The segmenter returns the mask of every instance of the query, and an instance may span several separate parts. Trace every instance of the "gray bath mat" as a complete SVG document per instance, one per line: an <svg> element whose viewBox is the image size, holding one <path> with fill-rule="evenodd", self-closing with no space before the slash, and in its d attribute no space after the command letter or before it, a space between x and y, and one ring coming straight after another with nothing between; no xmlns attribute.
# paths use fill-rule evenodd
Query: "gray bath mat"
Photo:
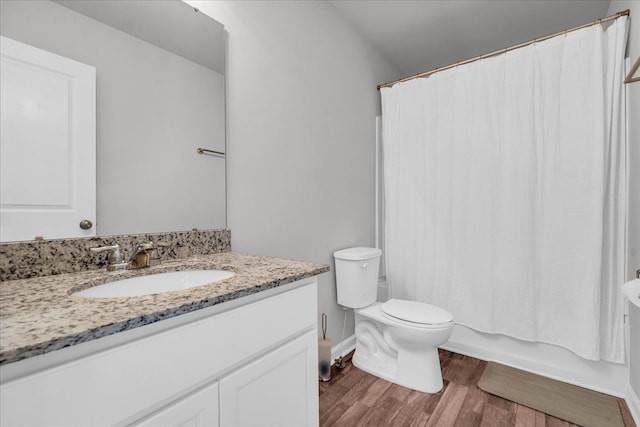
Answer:
<svg viewBox="0 0 640 427"><path fill-rule="evenodd" d="M624 427L624 423L615 397L596 392L489 361L483 374L478 383L478 387L492 394L564 420L586 427L598 427L602 426L617 427Z"/></svg>

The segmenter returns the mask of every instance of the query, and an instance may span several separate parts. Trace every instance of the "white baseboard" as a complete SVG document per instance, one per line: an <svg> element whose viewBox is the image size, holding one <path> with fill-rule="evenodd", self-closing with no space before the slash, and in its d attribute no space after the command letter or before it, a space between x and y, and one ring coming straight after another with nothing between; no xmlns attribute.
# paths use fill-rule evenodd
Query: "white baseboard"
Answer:
<svg viewBox="0 0 640 427"><path fill-rule="evenodd" d="M339 357L344 356L355 349L355 345L356 341L355 339L355 335L352 335L344 340L342 343L337 343L333 345L332 350L332 366L335 360L335 359Z"/></svg>
<svg viewBox="0 0 640 427"><path fill-rule="evenodd" d="M627 390L626 397L625 395L625 400L633 418L636 424L640 426L640 399L629 383Z"/></svg>

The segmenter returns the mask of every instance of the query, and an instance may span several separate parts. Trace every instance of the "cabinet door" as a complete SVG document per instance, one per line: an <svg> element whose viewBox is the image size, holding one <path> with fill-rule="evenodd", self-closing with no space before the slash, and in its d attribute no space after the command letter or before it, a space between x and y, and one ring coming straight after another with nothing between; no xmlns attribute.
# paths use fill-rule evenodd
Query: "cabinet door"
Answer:
<svg viewBox="0 0 640 427"><path fill-rule="evenodd" d="M236 370L220 380L220 425L225 426L316 426L319 421L317 373L317 336L315 331L311 331L270 352L256 360Z"/></svg>
<svg viewBox="0 0 640 427"><path fill-rule="evenodd" d="M204 388L189 395L175 403L163 408L158 412L138 423L133 425L137 427L208 427L219 425L218 408L218 383L216 382Z"/></svg>

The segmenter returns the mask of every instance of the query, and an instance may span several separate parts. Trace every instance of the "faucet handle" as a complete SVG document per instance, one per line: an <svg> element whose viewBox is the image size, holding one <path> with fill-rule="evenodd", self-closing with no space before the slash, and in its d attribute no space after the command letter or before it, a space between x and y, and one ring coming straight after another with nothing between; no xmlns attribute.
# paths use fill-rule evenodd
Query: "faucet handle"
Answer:
<svg viewBox="0 0 640 427"><path fill-rule="evenodd" d="M130 260L130 267L135 269L148 267L158 265L161 263L161 259L158 248L163 247L169 247L171 244L162 242L155 243L151 241L146 241L148 242L139 243L134 250Z"/></svg>
<svg viewBox="0 0 640 427"><path fill-rule="evenodd" d="M108 271L125 270L128 268L128 262L125 261L122 255L119 244L114 244L116 245L98 247L94 248L90 248L90 252L99 253L106 251L111 251L113 252L109 255L107 269Z"/></svg>
<svg viewBox="0 0 640 427"><path fill-rule="evenodd" d="M159 248L167 248L171 246L171 244L164 242L155 242L157 243L152 243L153 247L152 251L150 252L150 256L149 260L150 266L152 266L159 265L161 262L161 258Z"/></svg>
<svg viewBox="0 0 640 427"><path fill-rule="evenodd" d="M89 248L91 252L98 253L110 250L117 251L121 250L119 244L114 244L116 245L109 246L95 247Z"/></svg>
<svg viewBox="0 0 640 427"><path fill-rule="evenodd" d="M144 251L153 249L154 248L154 244L152 241L148 241L146 242L140 243L136 245L135 252L137 252Z"/></svg>

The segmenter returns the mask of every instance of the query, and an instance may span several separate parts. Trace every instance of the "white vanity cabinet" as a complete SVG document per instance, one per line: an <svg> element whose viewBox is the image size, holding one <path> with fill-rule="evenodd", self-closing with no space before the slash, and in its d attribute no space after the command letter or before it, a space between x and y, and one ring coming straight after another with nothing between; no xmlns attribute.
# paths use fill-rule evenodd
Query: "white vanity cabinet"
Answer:
<svg viewBox="0 0 640 427"><path fill-rule="evenodd" d="M251 425L297 426L318 424L317 355L317 300L316 281L313 277L159 322L151 334L52 366L4 381L0 386L0 426L95 426L99 425L174 426L232 426ZM36 363L27 359L13 364ZM159 324L166 324L166 328L158 330ZM144 330L148 325L135 330Z"/></svg>
<svg viewBox="0 0 640 427"><path fill-rule="evenodd" d="M317 387L317 333L308 332L298 338L236 370L220 380L220 425L225 426L249 427L262 426L310 426L318 424ZM299 375L300 372L313 373L313 375Z"/></svg>

